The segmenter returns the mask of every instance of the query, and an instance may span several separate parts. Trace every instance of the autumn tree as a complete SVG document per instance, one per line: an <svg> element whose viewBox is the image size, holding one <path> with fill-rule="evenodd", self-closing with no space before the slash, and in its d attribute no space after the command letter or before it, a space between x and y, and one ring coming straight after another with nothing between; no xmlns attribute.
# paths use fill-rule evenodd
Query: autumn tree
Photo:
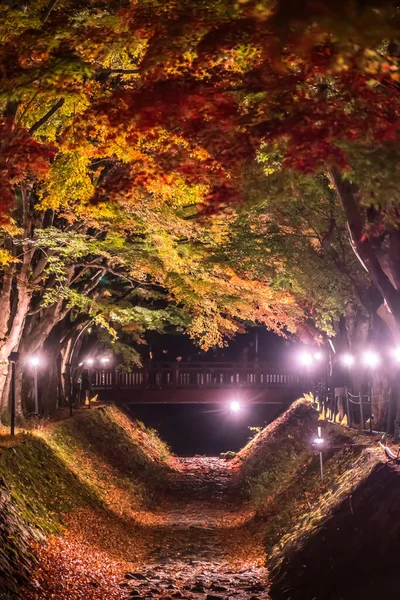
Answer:
<svg viewBox="0 0 400 600"><path fill-rule="evenodd" d="M23 382L27 375L26 358L37 351L45 351L49 361L46 378L47 407L56 402L56 387L61 398L69 392L66 370L90 327L107 332L110 343L116 345L119 331L129 332L133 342L139 342L144 330L154 327L161 331L165 322L181 327L205 348L222 343L241 329L246 321L258 321L275 330L294 329L302 316L290 292L273 288L268 281L260 283L221 259L220 246L226 243L234 216L212 214L205 223L197 219L199 208L229 174L199 141L153 121L146 105L147 87L137 69L148 45L140 30L133 36L124 6L105 2L88 7L87 2L46 3L38 0L26 6L11 3L2 5L0 98L3 117L1 128L2 225L1 358L0 398L2 411L6 409L9 383L8 358L11 351L20 351L17 379L18 410L22 414ZM131 90L143 88L141 103L126 118ZM137 128L130 121L140 114Z"/></svg>
<svg viewBox="0 0 400 600"><path fill-rule="evenodd" d="M399 113L398 86L398 49L396 41L399 11L393 3L302 2L294 4L281 1L233 5L227 2L202 3L194 10L190 2L161 5L151 2L132 5L121 15L132 31L139 29L148 43L139 67L146 86L119 96L127 124L134 118L136 127L145 126L150 120L170 129L179 129L186 138L202 146L220 166L220 185L212 188L211 195L215 202L229 203L240 191L242 169L253 161L262 145L277 154L284 169L324 174L336 189L349 225L353 247L383 299L381 313L396 336L399 326L397 255L397 199L388 178L396 175ZM148 104L143 116L141 111L144 100ZM227 170L230 174L228 180L221 175ZM366 165L372 167L364 179Z"/></svg>
<svg viewBox="0 0 400 600"><path fill-rule="evenodd" d="M229 237L229 218L216 217L223 207L237 206L246 194L246 175L263 152L281 170L319 177L336 190L350 228L353 247L381 299L381 314L396 335L399 326L396 245L398 220L396 194L389 184L397 163L396 143L399 119L396 31L399 15L395 5L378 2L272 2L163 2L46 2L39 0L25 5L2 3L0 36L1 156L3 227L2 349L0 359L6 365L10 350L18 348L26 326L26 340L44 327L43 339L70 317L74 305L81 315L102 314L106 290L101 277L117 263L118 282L127 277L162 288L165 298L190 314L189 333L206 346L234 333L243 321L254 319L276 330L295 329L310 310L300 286L301 274L297 269L298 289L293 291L276 284L277 271L272 268L261 283L232 260L222 261L221 247ZM54 229L104 245L77 257L65 256L62 244L47 255L46 242L38 231ZM132 248L142 249L130 262L106 255L114 231ZM282 281L295 270L294 255L280 247L281 230L274 238L270 229L267 239L287 272ZM322 234L325 253L339 270L338 240ZM98 279L90 294L81 291ZM309 196L297 196L299 208ZM90 309L81 300L90 296ZM290 225L305 229L302 221Z"/></svg>

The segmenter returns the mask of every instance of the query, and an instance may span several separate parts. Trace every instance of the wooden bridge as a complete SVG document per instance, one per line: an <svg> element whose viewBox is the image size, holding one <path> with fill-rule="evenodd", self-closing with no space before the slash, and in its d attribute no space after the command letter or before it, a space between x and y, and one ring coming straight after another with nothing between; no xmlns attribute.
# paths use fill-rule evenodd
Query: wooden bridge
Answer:
<svg viewBox="0 0 400 600"><path fill-rule="evenodd" d="M235 400L246 402L276 404L289 403L301 395L302 385L299 374L276 365L261 363L181 363L155 363L129 372L122 372L117 369L97 369L92 372L93 389L102 399L126 403L163 403L167 404L178 403L223 403Z"/></svg>

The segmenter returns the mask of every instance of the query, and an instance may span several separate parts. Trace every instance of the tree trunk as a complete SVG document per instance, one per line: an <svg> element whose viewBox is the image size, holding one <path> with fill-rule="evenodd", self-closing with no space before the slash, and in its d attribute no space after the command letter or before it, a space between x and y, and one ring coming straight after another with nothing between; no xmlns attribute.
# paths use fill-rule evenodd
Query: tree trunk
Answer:
<svg viewBox="0 0 400 600"><path fill-rule="evenodd" d="M332 170L329 175L332 182L341 201L347 220L352 246L363 267L367 270L372 281L381 294L393 317L398 331L400 331L400 294L395 286L393 277L389 277L382 266L382 259L380 259L379 254L366 233L365 228L366 222L359 205L358 199L359 191L357 187L349 181L343 179L339 172ZM395 258L393 255L391 265L394 265Z"/></svg>
<svg viewBox="0 0 400 600"><path fill-rule="evenodd" d="M58 357L56 347L53 346L55 353L50 352L46 353L46 368L43 372L40 380L41 400L41 411L46 414L51 414L58 406L58 398L59 376L57 361Z"/></svg>
<svg viewBox="0 0 400 600"><path fill-rule="evenodd" d="M18 349L30 304L32 294L28 287L28 272L31 253L27 251L24 258L24 262L20 272L16 276L16 287L15 308L12 314L10 311L10 321L6 338L0 347L0 363L1 367L0 374L0 406L2 413L8 405L8 396L6 392L6 385L8 373L8 360L11 352Z"/></svg>

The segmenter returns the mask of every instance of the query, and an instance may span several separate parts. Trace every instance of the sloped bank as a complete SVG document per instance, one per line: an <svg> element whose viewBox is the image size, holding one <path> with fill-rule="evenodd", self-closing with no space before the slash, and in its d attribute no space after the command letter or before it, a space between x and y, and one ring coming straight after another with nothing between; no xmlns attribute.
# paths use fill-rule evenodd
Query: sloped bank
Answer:
<svg viewBox="0 0 400 600"><path fill-rule="evenodd" d="M77 414L73 419L52 425L40 433L18 435L11 445L7 439L3 440L0 464L0 600L27 599L34 583L36 587L36 597L45 597L39 587L44 584L45 572L41 572L36 558L44 559L43 549L52 544L56 548L58 539L62 539L71 526L80 526L84 532L86 524L91 524L89 534L98 535L94 545L99 546L99 531L105 522L105 528L117 528L122 537L128 531L134 535L134 516L136 511L154 501L162 492L166 474L171 468L169 450L155 434L139 423L134 423L121 411L112 406ZM133 556L140 555L140 549ZM101 551L107 551L106 545Z"/></svg>
<svg viewBox="0 0 400 600"><path fill-rule="evenodd" d="M399 559L400 529L400 470L398 466L388 463L379 450L365 449L333 487L325 491L302 519L294 530L272 550L269 562L271 585L270 593L273 600L343 600L358 599L367 600L398 593L400 582Z"/></svg>
<svg viewBox="0 0 400 600"><path fill-rule="evenodd" d="M318 415L310 403L303 399L293 404L288 411L254 438L237 456L236 464L242 463L240 470L243 488L256 511L253 527L263 530L270 581L270 595L273 600L342 600L375 598L382 590L389 591L400 583L397 566L400 520L399 468L387 463L382 451L377 446L377 439L318 419ZM320 482L319 457L311 452L311 443L319 424L323 427L323 435L334 449L324 453L324 484Z"/></svg>
<svg viewBox="0 0 400 600"><path fill-rule="evenodd" d="M318 421L318 414L310 402L302 399L293 403L291 407L254 437L236 456L232 461L232 466L237 469L238 475L244 496L250 499L257 511L261 514L281 487L294 478L311 460L310 443L317 433Z"/></svg>
<svg viewBox="0 0 400 600"><path fill-rule="evenodd" d="M0 596L1 600L6 600L18 598L18 591L21 585L25 584L35 564L35 559L30 550L30 544L33 538L39 539L32 528L23 521L14 506L10 496L2 481L0 491Z"/></svg>

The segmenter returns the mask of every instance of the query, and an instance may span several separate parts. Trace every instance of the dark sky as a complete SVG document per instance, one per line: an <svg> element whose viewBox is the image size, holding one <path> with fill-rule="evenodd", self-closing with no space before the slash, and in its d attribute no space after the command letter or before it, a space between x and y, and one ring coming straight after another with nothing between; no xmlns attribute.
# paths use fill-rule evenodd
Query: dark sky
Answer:
<svg viewBox="0 0 400 600"><path fill-rule="evenodd" d="M151 349L155 361L174 361L177 356L181 356L183 361L189 360L193 361L237 361L246 360L251 362L255 359L256 349L256 338L258 338L258 358L260 362L264 361L279 362L284 359L290 346L289 342L283 338L261 327L254 327L244 334L239 335L225 348L218 348L205 352L201 350L186 335L161 335L151 331L146 335L149 345L144 351L144 359Z"/></svg>

